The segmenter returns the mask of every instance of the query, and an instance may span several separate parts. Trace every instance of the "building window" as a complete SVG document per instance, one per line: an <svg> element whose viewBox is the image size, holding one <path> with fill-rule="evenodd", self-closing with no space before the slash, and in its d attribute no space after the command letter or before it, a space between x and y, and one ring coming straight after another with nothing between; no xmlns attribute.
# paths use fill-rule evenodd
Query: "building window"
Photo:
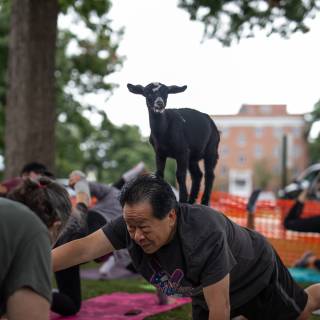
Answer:
<svg viewBox="0 0 320 320"><path fill-rule="evenodd" d="M227 172L228 170L226 166L222 166L221 169L220 174L222 177L226 177L227 176Z"/></svg>
<svg viewBox="0 0 320 320"><path fill-rule="evenodd" d="M263 149L261 145L256 145L255 148L254 152L255 158L261 158L263 154Z"/></svg>
<svg viewBox="0 0 320 320"><path fill-rule="evenodd" d="M274 158L279 159L280 157L280 147L279 146L275 146L273 149L273 154Z"/></svg>
<svg viewBox="0 0 320 320"><path fill-rule="evenodd" d="M236 187L243 188L246 186L246 180L244 179L238 178L234 180Z"/></svg>
<svg viewBox="0 0 320 320"><path fill-rule="evenodd" d="M246 162L246 159L244 155L240 155L238 158L238 163L242 165L243 164Z"/></svg>
<svg viewBox="0 0 320 320"><path fill-rule="evenodd" d="M296 177L301 173L301 169L297 168L293 168L292 173L294 177Z"/></svg>
<svg viewBox="0 0 320 320"><path fill-rule="evenodd" d="M281 164L280 163L273 166L273 173L276 174L280 174L281 170Z"/></svg>
<svg viewBox="0 0 320 320"><path fill-rule="evenodd" d="M301 136L301 128L297 127L293 127L295 128L292 128L292 132L294 137L296 138L300 138Z"/></svg>
<svg viewBox="0 0 320 320"><path fill-rule="evenodd" d="M275 127L273 130L274 133L274 137L279 138L279 139L282 138L283 134L284 134L283 129L279 127Z"/></svg>
<svg viewBox="0 0 320 320"><path fill-rule="evenodd" d="M225 157L228 156L229 152L229 147L225 145L223 147L222 145L221 154L221 155Z"/></svg>
<svg viewBox="0 0 320 320"><path fill-rule="evenodd" d="M226 128L222 128L222 133L221 134L223 138L227 138L229 136L229 132L230 132L229 128L225 127Z"/></svg>
<svg viewBox="0 0 320 320"><path fill-rule="evenodd" d="M237 138L237 144L242 147L245 146L246 142L246 138L244 133L240 133Z"/></svg>
<svg viewBox="0 0 320 320"><path fill-rule="evenodd" d="M266 114L270 114L272 110L272 106L268 105L261 105L260 107L261 113Z"/></svg>
<svg viewBox="0 0 320 320"><path fill-rule="evenodd" d="M256 127L255 130L255 134L256 138L261 138L263 134L263 128L259 127Z"/></svg>
<svg viewBox="0 0 320 320"><path fill-rule="evenodd" d="M297 145L293 148L292 149L293 157L296 158L297 158L301 157L302 153L302 149L301 146Z"/></svg>

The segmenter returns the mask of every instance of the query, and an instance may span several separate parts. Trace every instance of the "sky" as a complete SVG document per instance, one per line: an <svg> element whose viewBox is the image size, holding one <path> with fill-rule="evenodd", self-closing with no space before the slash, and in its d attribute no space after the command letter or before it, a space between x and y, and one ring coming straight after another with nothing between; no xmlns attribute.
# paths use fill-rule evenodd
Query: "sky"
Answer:
<svg viewBox="0 0 320 320"><path fill-rule="evenodd" d="M206 40L202 43L203 23L191 21L187 12L177 7L177 0L113 0L113 7L109 15L113 22L113 27L125 27L125 32L118 53L127 57L120 71L109 76L107 80L119 84L112 97L107 100L105 95L92 95L87 97L88 101L95 103L98 108L105 110L111 121L118 125L127 124L137 124L145 137L150 134L147 109L144 97L130 93L127 89L127 83L146 85L151 82L159 82L169 85L188 85L186 92L168 96L167 107L189 107L212 115L219 114L236 114L242 104L287 104L289 113L303 113L311 111L320 97L319 83L320 65L319 61L320 53L319 39L320 29L320 19L312 20L310 24L311 30L308 34L294 34L288 41L273 34L270 38L258 33L254 39L244 39L230 47L224 47L216 40Z"/></svg>

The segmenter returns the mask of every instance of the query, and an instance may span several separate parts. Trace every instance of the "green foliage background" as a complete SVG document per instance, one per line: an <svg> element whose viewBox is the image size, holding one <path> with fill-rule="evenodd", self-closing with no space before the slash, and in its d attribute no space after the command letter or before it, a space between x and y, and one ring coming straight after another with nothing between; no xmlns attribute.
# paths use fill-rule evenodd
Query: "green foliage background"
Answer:
<svg viewBox="0 0 320 320"><path fill-rule="evenodd" d="M191 19L203 22L205 28L204 32L206 37L211 38L215 38L223 44L228 46L235 41L239 41L242 38L253 37L256 30L264 30L267 35L274 33L280 34L281 36L286 38L298 31L305 33L309 31L308 23L310 18L314 18L317 11L320 10L320 0L306 0L308 1L296 0L285 1L277 0L194 0L179 0L179 6L189 12Z"/></svg>

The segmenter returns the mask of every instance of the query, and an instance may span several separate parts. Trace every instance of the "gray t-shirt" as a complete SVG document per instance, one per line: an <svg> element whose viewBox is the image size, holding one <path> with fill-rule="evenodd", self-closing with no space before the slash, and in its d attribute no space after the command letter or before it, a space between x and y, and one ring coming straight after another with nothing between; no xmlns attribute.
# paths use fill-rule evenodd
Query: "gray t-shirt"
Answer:
<svg viewBox="0 0 320 320"><path fill-rule="evenodd" d="M6 309L6 302L9 296L18 290L25 287L30 288L51 302L51 247L49 235L47 229L39 217L28 208L22 204L4 198L0 198L0 315L5 313Z"/></svg>
<svg viewBox="0 0 320 320"><path fill-rule="evenodd" d="M264 288L269 282L274 266L274 252L271 246L264 237L256 232L240 226L228 219L225 215L205 206L197 205L179 204L177 227L176 234L170 243L162 247L154 254L146 254L130 237L123 217L119 218L102 228L115 249L128 248L134 265L143 277L168 295L190 296L207 307L202 292L202 288L218 282L230 272L230 293L231 309L236 308L246 303Z"/></svg>

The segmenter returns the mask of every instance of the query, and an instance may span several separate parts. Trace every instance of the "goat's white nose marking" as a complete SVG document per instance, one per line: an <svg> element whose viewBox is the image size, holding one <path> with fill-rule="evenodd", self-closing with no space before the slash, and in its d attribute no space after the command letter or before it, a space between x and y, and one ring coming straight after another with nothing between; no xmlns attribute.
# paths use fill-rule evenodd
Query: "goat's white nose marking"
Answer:
<svg viewBox="0 0 320 320"><path fill-rule="evenodd" d="M157 82L153 83L153 85L157 86L151 90L153 91L154 92L155 92L159 90L161 86L161 84L159 83L155 83Z"/></svg>
<svg viewBox="0 0 320 320"><path fill-rule="evenodd" d="M160 105L163 106L164 104L164 102L162 98L161 97L157 97L154 103L154 104L156 107Z"/></svg>

